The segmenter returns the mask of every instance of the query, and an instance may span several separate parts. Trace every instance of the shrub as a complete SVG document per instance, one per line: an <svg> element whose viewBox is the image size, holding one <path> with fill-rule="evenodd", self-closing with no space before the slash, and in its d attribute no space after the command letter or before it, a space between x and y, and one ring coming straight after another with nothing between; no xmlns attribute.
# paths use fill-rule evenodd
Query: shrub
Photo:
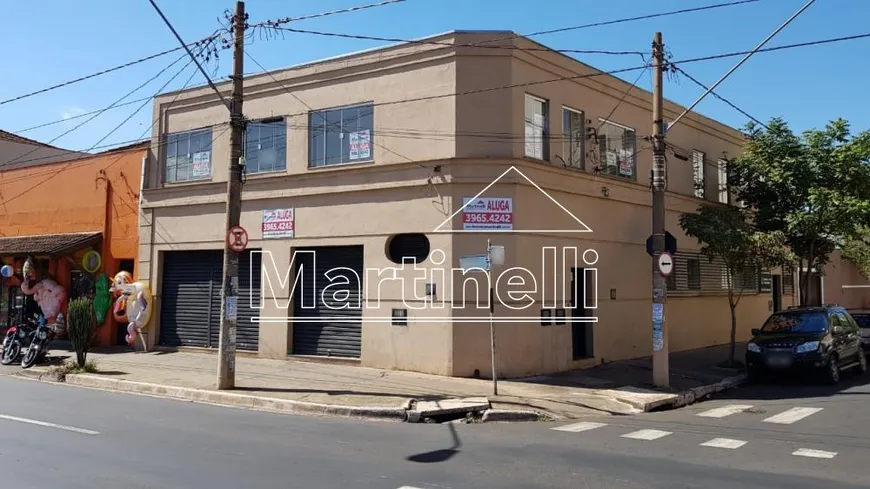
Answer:
<svg viewBox="0 0 870 489"><path fill-rule="evenodd" d="M86 356L96 331L96 323L93 304L90 298L86 297L80 297L70 301L68 309L68 335L76 354L77 365L82 369L86 364Z"/></svg>

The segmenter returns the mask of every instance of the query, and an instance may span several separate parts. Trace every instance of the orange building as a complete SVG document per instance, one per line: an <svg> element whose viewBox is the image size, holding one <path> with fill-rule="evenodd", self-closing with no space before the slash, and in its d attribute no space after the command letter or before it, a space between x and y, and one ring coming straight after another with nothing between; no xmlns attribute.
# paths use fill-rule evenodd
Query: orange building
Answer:
<svg viewBox="0 0 870 489"><path fill-rule="evenodd" d="M68 299L85 295L92 296L101 274L105 273L109 283L117 271L126 270L135 275L138 246L138 213L142 164L150 143L143 142L82 158L14 168L4 171L0 162L0 260L14 270L14 276L2 278L0 294L0 328L5 328L25 314L30 315L35 309L33 297L22 293L22 267L28 257L35 266L35 280L54 280L66 290L58 310L65 316ZM97 334L97 343L102 346L123 342L125 329L117 324L109 311Z"/></svg>

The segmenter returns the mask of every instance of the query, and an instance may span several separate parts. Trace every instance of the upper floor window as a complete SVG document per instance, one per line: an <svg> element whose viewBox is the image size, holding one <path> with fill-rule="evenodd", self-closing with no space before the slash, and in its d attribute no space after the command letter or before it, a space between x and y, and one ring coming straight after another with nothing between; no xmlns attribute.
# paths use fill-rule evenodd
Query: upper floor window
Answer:
<svg viewBox="0 0 870 489"><path fill-rule="evenodd" d="M524 119L525 131L525 146L524 155L527 157L547 161L549 160L549 149L548 104L546 100L526 94L525 99Z"/></svg>
<svg viewBox="0 0 870 489"><path fill-rule="evenodd" d="M373 160L372 142L373 138L374 104L367 104L348 107L313 111L309 115L310 138L309 167L320 167L345 163L364 162Z"/></svg>
<svg viewBox="0 0 870 489"><path fill-rule="evenodd" d="M700 151L694 150L692 157L693 176L694 186L694 196L702 199L705 197L706 175L705 153Z"/></svg>
<svg viewBox="0 0 870 489"><path fill-rule="evenodd" d="M282 118L249 123L246 128L245 137L245 156L247 173L259 173L286 170L286 124Z"/></svg>
<svg viewBox="0 0 870 489"><path fill-rule="evenodd" d="M718 199L720 203L729 204L730 202L730 197L728 179L727 162L724 160L718 160Z"/></svg>
<svg viewBox="0 0 870 489"><path fill-rule="evenodd" d="M563 154L564 162L569 166L576 168L585 168L584 154L585 144L585 120L583 112L568 108L563 108Z"/></svg>
<svg viewBox="0 0 870 489"><path fill-rule="evenodd" d="M210 179L212 166L212 128L167 134L166 139L165 174L165 181L171 183Z"/></svg>
<svg viewBox="0 0 870 489"><path fill-rule="evenodd" d="M636 135L635 130L607 121L602 121L598 136L599 149L601 162L600 169L602 173L636 180Z"/></svg>

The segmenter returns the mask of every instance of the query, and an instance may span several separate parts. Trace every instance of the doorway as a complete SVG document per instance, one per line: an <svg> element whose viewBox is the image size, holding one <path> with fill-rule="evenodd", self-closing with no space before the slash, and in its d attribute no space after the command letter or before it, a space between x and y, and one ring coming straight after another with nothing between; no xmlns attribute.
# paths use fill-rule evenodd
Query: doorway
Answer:
<svg viewBox="0 0 870 489"><path fill-rule="evenodd" d="M586 268L571 267L571 272L570 305L572 334L572 354L573 360L577 360L594 357L594 336L593 323L583 321L584 318L593 317L594 311L586 308L587 298L594 293L594 282L590 285Z"/></svg>
<svg viewBox="0 0 870 489"><path fill-rule="evenodd" d="M774 313L778 312L782 310L782 275L772 275L772 287L773 311Z"/></svg>

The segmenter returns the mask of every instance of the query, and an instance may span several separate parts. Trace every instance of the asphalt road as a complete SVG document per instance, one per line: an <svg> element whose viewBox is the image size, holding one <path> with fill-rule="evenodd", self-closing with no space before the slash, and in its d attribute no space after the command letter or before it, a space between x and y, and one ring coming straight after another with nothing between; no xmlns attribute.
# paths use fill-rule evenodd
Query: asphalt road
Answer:
<svg viewBox="0 0 870 489"><path fill-rule="evenodd" d="M779 393L787 399L772 399L780 388L754 387L737 390L729 396L676 411L627 417L588 418L585 431L577 431L576 423L532 423L465 425L414 425L273 414L41 383L0 376L0 453L3 487L54 488L291 488L430 489L569 488L573 489L722 488L866 488L870 483L870 408L870 387L848 378L841 391L829 392L822 387L785 387ZM708 447L700 444L718 438L746 442L738 448ZM808 409L779 418L779 424L763 420L796 407L823 408L808 415ZM834 458L816 458L791 454L801 448L816 450ZM698 416L715 409L728 414L720 417ZM644 440L622 436L644 430L639 437L660 438ZM727 406L755 406L738 412Z"/></svg>

